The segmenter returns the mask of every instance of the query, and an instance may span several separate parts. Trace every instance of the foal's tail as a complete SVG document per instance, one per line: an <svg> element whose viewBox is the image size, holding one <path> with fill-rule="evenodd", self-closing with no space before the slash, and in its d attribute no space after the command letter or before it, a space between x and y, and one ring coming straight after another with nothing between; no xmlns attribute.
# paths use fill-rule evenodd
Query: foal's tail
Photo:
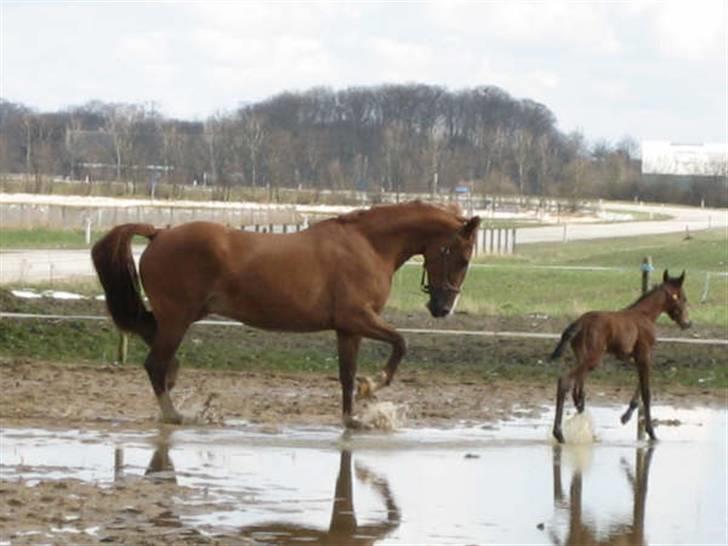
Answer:
<svg viewBox="0 0 728 546"><path fill-rule="evenodd" d="M556 347L550 355L549 360L555 360L561 357L567 344L581 329L581 321L577 320L569 325L563 332L560 340Z"/></svg>
<svg viewBox="0 0 728 546"><path fill-rule="evenodd" d="M150 342L156 330L156 321L154 315L146 309L142 300L140 284L131 249L131 240L134 235L139 235L152 240L159 230L149 224L123 224L115 227L94 245L91 252L93 263L105 293L106 306L114 322L119 329L139 335Z"/></svg>

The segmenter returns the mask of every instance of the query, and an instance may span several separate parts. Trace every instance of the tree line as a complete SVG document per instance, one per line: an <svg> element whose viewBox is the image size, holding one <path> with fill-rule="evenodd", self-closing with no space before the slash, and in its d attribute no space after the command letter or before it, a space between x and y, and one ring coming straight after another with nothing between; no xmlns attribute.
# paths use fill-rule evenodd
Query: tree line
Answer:
<svg viewBox="0 0 728 546"><path fill-rule="evenodd" d="M93 102L55 112L38 112L18 103L0 99L0 171L36 178L51 176L90 181L126 181L134 185L162 182L174 185L194 184L228 188L241 187L289 188L431 193L452 192L461 185L482 194L510 194L577 199L600 197L610 199L650 198L642 184L636 143L628 137L616 143L588 143L581 133L565 134L558 129L556 118L546 106L528 99L516 99L500 88L489 86L453 91L438 86L410 84L355 87L337 91L325 88L281 94L197 121L166 118L152 105Z"/></svg>

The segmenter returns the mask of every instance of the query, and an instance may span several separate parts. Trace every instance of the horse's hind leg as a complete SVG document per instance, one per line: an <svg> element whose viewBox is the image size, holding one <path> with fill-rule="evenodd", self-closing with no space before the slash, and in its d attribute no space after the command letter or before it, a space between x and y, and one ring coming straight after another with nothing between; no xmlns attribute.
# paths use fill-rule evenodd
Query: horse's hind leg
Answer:
<svg viewBox="0 0 728 546"><path fill-rule="evenodd" d="M578 413L582 413L585 408L585 402L584 379L584 374L579 374L576 378L573 385L572 390L572 397L574 405L576 408Z"/></svg>
<svg viewBox="0 0 728 546"><path fill-rule="evenodd" d="M627 409L621 417L621 422L623 425L629 422L634 411L638 408L639 405L640 389L639 385L635 390L635 391L630 401Z"/></svg>
<svg viewBox="0 0 728 546"><path fill-rule="evenodd" d="M562 431L561 423L562 424L564 404L567 393L572 389L572 397L577 410L579 413L583 412L585 404L584 384L586 374L590 371L597 367L600 360L600 356L592 356L585 358L577 351L575 351L578 364L571 370L560 377L557 384L557 389L556 412L553 430L554 437L561 443L565 442Z"/></svg>
<svg viewBox="0 0 728 546"><path fill-rule="evenodd" d="M565 441L562 430L562 426L564 404L566 396L574 381L574 376L576 369L568 372L560 376L557 382L556 407L554 424L552 432L554 436L559 443L565 443Z"/></svg>
<svg viewBox="0 0 728 546"><path fill-rule="evenodd" d="M167 369L166 378L166 385L167 391L171 391L174 387L176 383L179 369L179 360L174 356L170 361ZM153 325L145 329L141 335L145 343L151 348L153 345L157 332L156 321Z"/></svg>
<svg viewBox="0 0 728 546"><path fill-rule="evenodd" d="M180 424L183 416L176 411L169 395L169 391L174 384L178 367L178 363L174 355L184 335L184 329L166 329L160 328L152 344L151 349L145 361L144 366L147 372L160 408L162 422Z"/></svg>

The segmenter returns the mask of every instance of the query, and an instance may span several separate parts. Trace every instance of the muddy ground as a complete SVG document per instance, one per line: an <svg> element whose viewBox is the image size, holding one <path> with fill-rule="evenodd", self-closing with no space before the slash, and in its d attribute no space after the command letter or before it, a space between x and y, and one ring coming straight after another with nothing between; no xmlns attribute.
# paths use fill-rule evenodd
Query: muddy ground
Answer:
<svg viewBox="0 0 728 546"><path fill-rule="evenodd" d="M71 479L28 481L21 479L0 480L0 541L16 544L50 543L57 544L266 544L223 531L194 529L180 523L180 516L193 516L220 509L219 501L208 500L201 490L178 485L175 480L136 476L109 483L94 484ZM152 430L159 428L156 405L143 369L137 366L76 365L5 358L0 361L0 426L5 427L40 427L53 429ZM339 425L340 398L337 377L326 373L284 374L185 369L175 399L184 413L206 427L221 427L228 421L243 420L259 424L262 430L275 433L285 424L309 424ZM448 426L465 421L474 424L549 411L553 391L552 384L506 381L493 383L404 369L395 384L380 393L380 398L406 408L407 426ZM676 387L656 393L656 402L680 405L725 405L724 391ZM631 387L596 385L589 390L589 402L596 404L623 403L629 398Z"/></svg>

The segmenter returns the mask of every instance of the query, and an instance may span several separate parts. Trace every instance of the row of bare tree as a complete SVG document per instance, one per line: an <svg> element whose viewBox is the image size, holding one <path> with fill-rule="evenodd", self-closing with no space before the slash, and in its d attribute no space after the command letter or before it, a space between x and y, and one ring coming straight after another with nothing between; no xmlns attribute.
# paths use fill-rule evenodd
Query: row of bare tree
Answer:
<svg viewBox="0 0 728 546"><path fill-rule="evenodd" d="M40 113L19 104L0 100L0 172L88 180L123 180L138 183L202 184L228 188L238 186L409 192L442 192L467 183L476 192L583 198L593 197L622 198L643 197L635 142L627 137L615 145L600 143L590 146L578 132L566 135L557 129L555 117L546 106L529 100L517 100L497 87L482 87L452 92L440 87L413 84L354 88L338 91L320 88L298 93L289 92L199 121L168 119L150 105L92 102L58 112Z"/></svg>

